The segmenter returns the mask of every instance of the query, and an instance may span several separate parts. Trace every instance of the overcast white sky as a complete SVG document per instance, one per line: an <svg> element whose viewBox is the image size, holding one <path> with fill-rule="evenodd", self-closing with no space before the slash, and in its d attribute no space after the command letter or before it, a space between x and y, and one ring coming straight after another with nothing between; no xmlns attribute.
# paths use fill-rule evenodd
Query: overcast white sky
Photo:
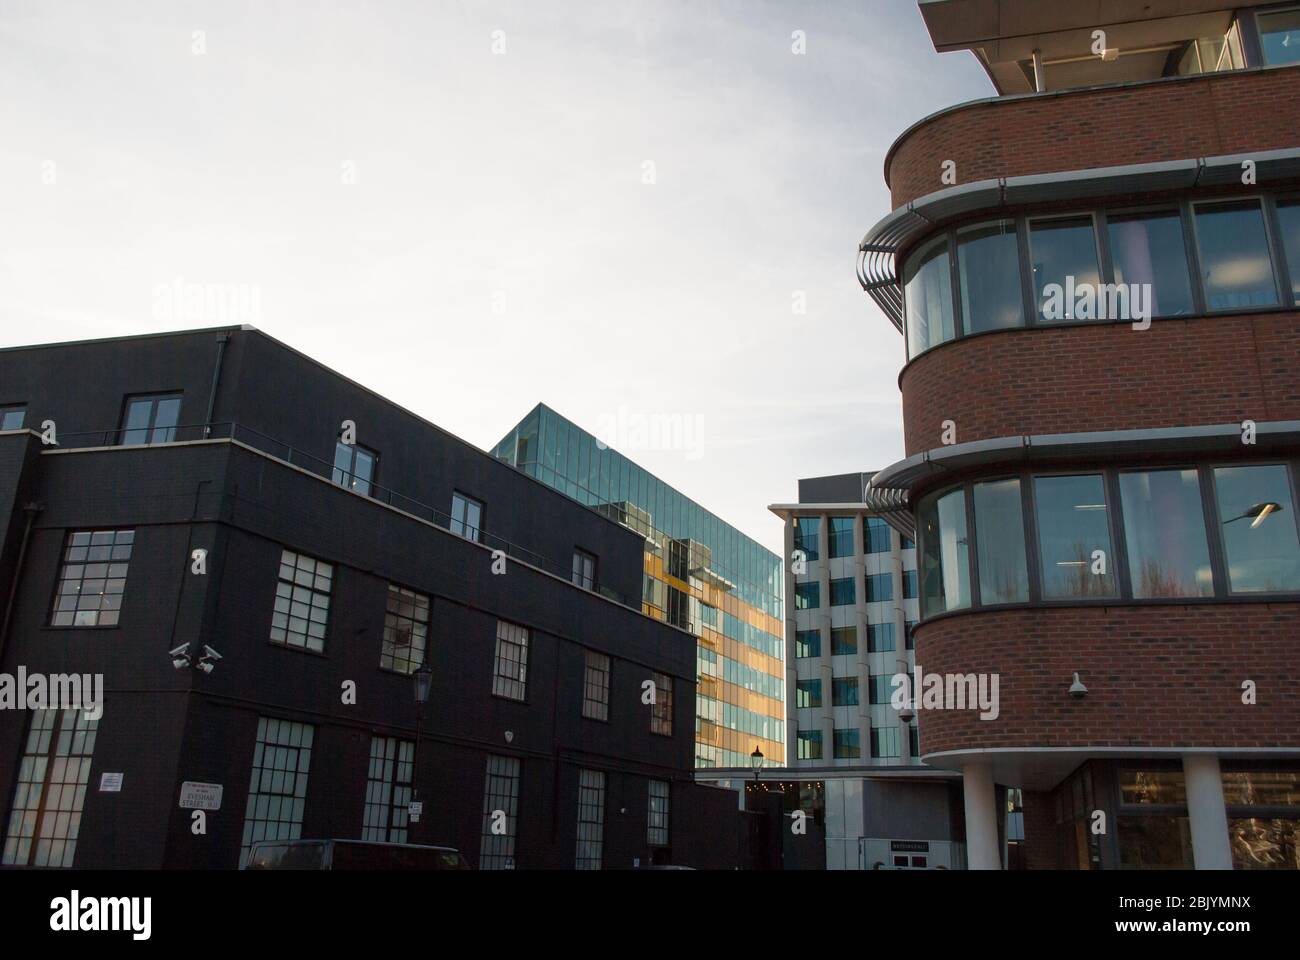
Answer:
<svg viewBox="0 0 1300 960"><path fill-rule="evenodd" d="M782 534L766 504L794 499L796 478L876 468L902 456L898 377L903 342L860 289L853 274L857 241L890 207L882 176L883 153L904 127L932 110L993 92L972 56L935 54L913 0L644 0L464 2L145 2L0 0L0 344L13 345L248 322L482 447L490 447L539 400L592 431L640 417L675 416L694 430L672 449L622 449L629 457L776 551ZM159 294L179 282L208 289L241 284L248 296L216 310ZM792 53L793 31L805 31L806 54Z"/></svg>

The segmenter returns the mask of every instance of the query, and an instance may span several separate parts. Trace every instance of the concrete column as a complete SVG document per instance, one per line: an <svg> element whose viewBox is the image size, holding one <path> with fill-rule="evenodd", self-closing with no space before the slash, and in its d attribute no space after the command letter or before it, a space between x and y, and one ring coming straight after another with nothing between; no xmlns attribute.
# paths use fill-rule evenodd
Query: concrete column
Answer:
<svg viewBox="0 0 1300 960"><path fill-rule="evenodd" d="M977 762L965 765L963 769L963 784L968 870L997 870L1002 866L998 840L998 820L995 791L990 764Z"/></svg>
<svg viewBox="0 0 1300 960"><path fill-rule="evenodd" d="M1220 764L1217 756L1205 754L1190 754L1183 757L1183 761L1190 829L1195 868L1199 870L1231 870L1233 866L1228 834Z"/></svg>

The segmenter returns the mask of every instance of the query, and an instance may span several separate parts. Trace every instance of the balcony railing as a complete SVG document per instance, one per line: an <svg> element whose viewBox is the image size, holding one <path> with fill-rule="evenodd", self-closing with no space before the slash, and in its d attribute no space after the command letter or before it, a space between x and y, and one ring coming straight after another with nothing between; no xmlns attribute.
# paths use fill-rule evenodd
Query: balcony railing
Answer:
<svg viewBox="0 0 1300 960"><path fill-rule="evenodd" d="M572 564L546 557L519 544L479 528L474 529L433 506L370 480L355 477L326 460L257 430L234 422L214 422L151 428L145 431L132 429L133 433L148 432L152 443L130 445L153 447L206 440L233 440L256 450L272 459L304 470L352 491L433 524L453 534L503 552L510 557L572 582ZM115 429L57 433L58 449L78 449L123 446L124 429ZM640 611L641 598L630 598L599 583L593 593ZM475 535L466 535L468 528Z"/></svg>

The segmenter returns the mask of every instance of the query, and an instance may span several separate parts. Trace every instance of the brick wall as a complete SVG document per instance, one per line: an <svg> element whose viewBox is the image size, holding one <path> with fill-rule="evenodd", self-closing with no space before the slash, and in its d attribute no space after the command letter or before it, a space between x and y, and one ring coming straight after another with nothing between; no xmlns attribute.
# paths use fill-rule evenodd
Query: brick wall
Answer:
<svg viewBox="0 0 1300 960"><path fill-rule="evenodd" d="M1045 608L996 611L959 615L922 623L917 630L917 662L926 673L999 673L1000 714L996 720L980 721L978 711L938 710L920 713L921 754L981 747L1153 746L1300 747L1300 603L1240 603L1230 604ZM1067 693L1073 671L1079 671L1089 693L1077 701ZM1248 678L1257 683L1257 704L1243 706L1241 684Z"/></svg>
<svg viewBox="0 0 1300 960"><path fill-rule="evenodd" d="M1148 330L1134 330L1129 323L1012 330L952 342L924 354L904 370L901 381L907 455L940 446L943 420L955 421L957 443L1013 435L1182 426L1216 423L1300 419L1300 329L1295 312L1278 314L1154 321Z"/></svg>
<svg viewBox="0 0 1300 960"><path fill-rule="evenodd" d="M946 188L940 180L943 160L955 160L959 185L1000 177L1231 154L1295 147L1295 131L1300 128L1300 65L1245 73L1212 74L1135 86L1087 89L1052 95L978 102L926 120L895 144L885 175L896 208L922 195Z"/></svg>
<svg viewBox="0 0 1300 960"><path fill-rule="evenodd" d="M1051 793L1047 791L1033 791L1023 790L1022 803L1025 837L1024 844L1024 866L1026 870L1057 869L1056 831L1055 812Z"/></svg>

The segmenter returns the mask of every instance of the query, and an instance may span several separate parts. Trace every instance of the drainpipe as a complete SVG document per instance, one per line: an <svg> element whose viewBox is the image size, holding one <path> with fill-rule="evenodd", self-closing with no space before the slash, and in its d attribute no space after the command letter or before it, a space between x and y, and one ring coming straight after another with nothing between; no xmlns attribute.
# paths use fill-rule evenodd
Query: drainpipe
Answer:
<svg viewBox="0 0 1300 960"><path fill-rule="evenodd" d="M3 663L3 656L8 637L12 615L31 531L35 518L44 508L42 504L33 501L24 505L23 509L26 516L25 525L20 543L16 565L2 621L0 625L0 663Z"/></svg>
<svg viewBox="0 0 1300 960"><path fill-rule="evenodd" d="M227 333L218 338L218 344L217 353L207 410L204 422L204 439L208 438L211 433L212 421L223 364L225 350L231 336Z"/></svg>

